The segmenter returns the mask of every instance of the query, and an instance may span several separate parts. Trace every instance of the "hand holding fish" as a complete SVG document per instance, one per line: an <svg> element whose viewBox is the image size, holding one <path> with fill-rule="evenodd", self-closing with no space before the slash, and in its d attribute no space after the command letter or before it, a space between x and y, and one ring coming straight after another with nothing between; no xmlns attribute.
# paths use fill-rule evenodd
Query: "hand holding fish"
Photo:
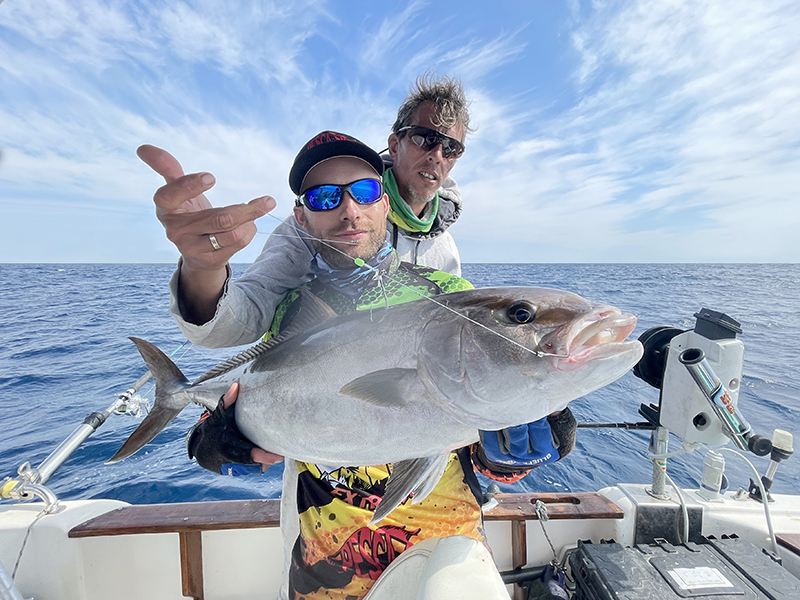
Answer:
<svg viewBox="0 0 800 600"><path fill-rule="evenodd" d="M227 276L227 265L231 256L249 244L257 232L255 220L275 208L276 201L267 195L248 202L214 209L203 193L215 185L214 175L206 172L185 175L179 162L165 150L149 145L142 145L137 150L138 157L166 180L166 184L157 190L154 196L157 217L166 229L167 238L175 244L182 256L180 292L184 317L196 324L202 324L212 319Z"/></svg>
<svg viewBox="0 0 800 600"><path fill-rule="evenodd" d="M242 435L235 421L235 412L232 407L239 394L239 384L235 381L217 402L215 408L209 408L191 429L187 437L187 449L189 457L196 459L199 465L215 473L231 476L262 474L270 465L283 460L283 456L264 451Z"/></svg>
<svg viewBox="0 0 800 600"><path fill-rule="evenodd" d="M267 468L273 464L283 461L284 457L280 455L266 451L256 446L251 449L250 454L252 461L261 465L261 471L264 472ZM238 396L240 386L238 382L234 382L222 398L224 408L230 408L235 402Z"/></svg>

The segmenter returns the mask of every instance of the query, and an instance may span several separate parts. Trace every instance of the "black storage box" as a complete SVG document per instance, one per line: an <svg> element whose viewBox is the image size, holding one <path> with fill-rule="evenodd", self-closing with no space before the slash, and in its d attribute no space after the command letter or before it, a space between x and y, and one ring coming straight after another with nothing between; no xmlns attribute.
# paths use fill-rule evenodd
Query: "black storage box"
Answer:
<svg viewBox="0 0 800 600"><path fill-rule="evenodd" d="M665 542L628 548L614 542L597 544L579 542L577 550L570 556L569 563L577 588L574 600L676 600L684 598L699 600L792 600L800 598L800 581L754 545L735 537L705 540L702 544L671 545Z"/></svg>

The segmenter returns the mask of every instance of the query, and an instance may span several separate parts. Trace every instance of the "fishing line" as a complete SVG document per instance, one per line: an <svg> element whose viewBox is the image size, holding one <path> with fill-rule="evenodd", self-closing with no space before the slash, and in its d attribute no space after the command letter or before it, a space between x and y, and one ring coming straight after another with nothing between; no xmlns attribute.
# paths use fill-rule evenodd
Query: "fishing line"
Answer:
<svg viewBox="0 0 800 600"><path fill-rule="evenodd" d="M273 232L269 234L259 231L258 233L266 235L273 235L278 237L282 237L296 239L296 238L314 240L319 241L323 243L333 249L349 257L349 255L347 255L336 248L330 245L330 243L337 243L351 245L356 245L359 243L355 241L348 241L326 240L312 236L309 233L307 238L303 238L298 235L280 234ZM306 233L303 229L303 233Z"/></svg>
<svg viewBox="0 0 800 600"><path fill-rule="evenodd" d="M437 301L432 297L426 296L409 286L394 278L389 273L381 273L376 268L369 265L362 259L358 258L354 259L331 244L335 241L333 240L326 240L318 238L303 230L296 226L293 226L297 235L295 236L284 234L271 234L283 237L295 237L299 239L307 239L320 242L335 251L352 260L356 266L369 269L380 276L384 276L423 299L427 300L441 307L496 336L540 358L547 356L559 358L567 358L569 355L559 355L531 349L472 319L450 307L442 303ZM268 216L282 223L286 221L267 212ZM337 242L338 243L357 244L357 242Z"/></svg>
<svg viewBox="0 0 800 600"><path fill-rule="evenodd" d="M40 511L33 520L28 527L25 535L16 561L14 565L11 577L13 583L16 577L17 571L33 527L38 521L48 513L48 508L46 507Z"/></svg>

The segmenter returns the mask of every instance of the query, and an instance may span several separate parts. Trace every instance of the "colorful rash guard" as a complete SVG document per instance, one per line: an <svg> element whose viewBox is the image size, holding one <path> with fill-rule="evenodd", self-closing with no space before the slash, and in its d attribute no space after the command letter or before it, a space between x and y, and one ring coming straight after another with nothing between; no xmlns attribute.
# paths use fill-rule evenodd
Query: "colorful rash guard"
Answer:
<svg viewBox="0 0 800 600"><path fill-rule="evenodd" d="M356 600L363 597L388 565L408 547L426 538L461 535L484 541L481 523L480 488L472 467L468 448L452 453L443 477L426 499L415 505L408 499L375 527L368 524L382 496L392 465L360 466L323 465L297 462L297 512L299 520L299 535L293 547L289 575L289 597L293 600L316 600L325 599ZM369 282L357 296L346 295L329 283L323 283L317 279L305 285L340 315L358 310L376 309L419 299L419 294L426 296L473 288L469 282L448 273L402 263L393 252L379 268L390 276ZM265 339L277 334L293 317L298 292L292 292L277 308L273 324Z"/></svg>
<svg viewBox="0 0 800 600"><path fill-rule="evenodd" d="M470 486L458 455L453 452L443 477L433 491L425 500L415 505L408 500L375 526L368 526L375 507L381 498L391 469L390 465L366 467L338 467L299 463L297 497L300 526L300 534L293 548L289 579L289 594L295 600L342 599L362 598L388 565L408 547L426 538L462 535L484 541L480 506Z"/></svg>

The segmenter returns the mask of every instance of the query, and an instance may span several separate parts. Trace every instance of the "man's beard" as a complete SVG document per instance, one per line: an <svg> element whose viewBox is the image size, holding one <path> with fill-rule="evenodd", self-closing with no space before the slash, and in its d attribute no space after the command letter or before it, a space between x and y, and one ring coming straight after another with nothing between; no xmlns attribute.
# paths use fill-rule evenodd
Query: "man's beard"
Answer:
<svg viewBox="0 0 800 600"><path fill-rule="evenodd" d="M416 202L423 203L428 203L432 201L436 196L436 192L432 192L429 196L426 197L419 194L412 188L409 187L408 192L411 200Z"/></svg>
<svg viewBox="0 0 800 600"><path fill-rule="evenodd" d="M350 230L350 228L344 228L339 230L323 232L307 229L314 238L312 244L322 258L330 267L338 269L346 269L355 267L354 259L360 258L366 261L372 258L382 246L385 240L385 230L376 229L370 230L366 239L359 241L359 246L339 243L344 249L340 251L336 243L321 240L329 240L335 235ZM348 251L358 250L356 254L347 254ZM363 225L358 228L363 229Z"/></svg>

